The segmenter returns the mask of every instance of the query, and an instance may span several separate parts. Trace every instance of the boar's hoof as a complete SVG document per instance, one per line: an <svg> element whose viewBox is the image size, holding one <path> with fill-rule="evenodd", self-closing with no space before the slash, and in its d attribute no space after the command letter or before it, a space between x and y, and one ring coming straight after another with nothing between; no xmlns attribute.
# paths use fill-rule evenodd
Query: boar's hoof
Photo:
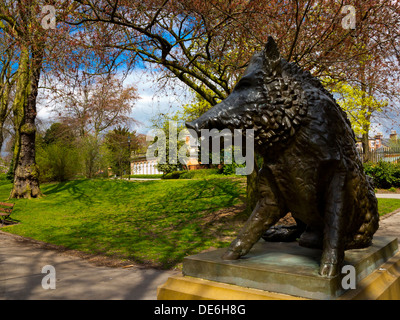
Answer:
<svg viewBox="0 0 400 320"><path fill-rule="evenodd" d="M334 263L322 263L320 267L320 275L326 277L333 277L337 275L339 267L338 264Z"/></svg>
<svg viewBox="0 0 400 320"><path fill-rule="evenodd" d="M223 260L236 260L240 258L240 254L236 252L229 250L227 251L226 251L224 255L222 257Z"/></svg>

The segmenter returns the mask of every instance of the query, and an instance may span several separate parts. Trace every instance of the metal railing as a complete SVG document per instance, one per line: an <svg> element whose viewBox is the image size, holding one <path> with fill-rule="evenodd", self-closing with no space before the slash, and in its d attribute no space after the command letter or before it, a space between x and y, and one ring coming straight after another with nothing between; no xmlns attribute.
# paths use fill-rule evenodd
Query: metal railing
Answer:
<svg viewBox="0 0 400 320"><path fill-rule="evenodd" d="M368 162L377 163L380 161L395 163L400 163L400 147L387 147L383 148L379 148L378 150L373 150L368 152L368 155L362 154L360 154L360 155L364 162Z"/></svg>

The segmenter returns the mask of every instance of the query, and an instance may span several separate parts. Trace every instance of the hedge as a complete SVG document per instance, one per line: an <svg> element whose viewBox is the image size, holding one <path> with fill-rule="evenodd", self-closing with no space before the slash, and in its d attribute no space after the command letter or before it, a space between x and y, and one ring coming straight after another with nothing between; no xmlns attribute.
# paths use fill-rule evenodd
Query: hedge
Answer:
<svg viewBox="0 0 400 320"><path fill-rule="evenodd" d="M221 176L220 169L197 169L199 170L195 170L185 171L187 170L179 171L174 171L163 176L162 179L196 179L213 176L217 175Z"/></svg>
<svg viewBox="0 0 400 320"><path fill-rule="evenodd" d="M372 177L374 181L376 188L388 189L392 187L396 188L400 187L400 164L385 162L381 161L377 163L365 163L364 166L365 173Z"/></svg>

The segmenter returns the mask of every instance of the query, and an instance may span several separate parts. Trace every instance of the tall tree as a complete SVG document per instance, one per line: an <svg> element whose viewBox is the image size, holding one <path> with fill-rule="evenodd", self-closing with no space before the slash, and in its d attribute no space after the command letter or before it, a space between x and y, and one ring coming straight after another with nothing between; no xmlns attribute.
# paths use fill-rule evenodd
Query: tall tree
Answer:
<svg viewBox="0 0 400 320"><path fill-rule="evenodd" d="M35 139L36 129L35 125L36 111L36 100L38 92L38 87L43 63L46 38L45 34L41 30L40 22L38 18L38 7L39 3L36 1L3 1L0 5L0 27L5 34L18 44L19 50L19 56L15 96L13 104L14 124L16 131L13 163L14 167L14 183L10 197L22 198L38 197L41 193L39 185L38 169L35 160Z"/></svg>
<svg viewBox="0 0 400 320"><path fill-rule="evenodd" d="M72 0L65 0L60 2L41 0L3 0L0 4L0 32L18 47L19 59L14 65L18 66L16 75L15 92L13 103L13 120L16 131L13 161L14 184L10 196L16 198L33 198L41 195L38 176L39 172L35 160L35 138L36 102L39 90L39 82L43 79L42 74L63 77L68 76L68 71L85 70L89 72L112 71L116 66L117 56L112 54L111 50L102 50L96 53L91 45L92 41L99 44L103 41L109 41L104 37L92 38L69 26L63 22L67 16L73 14L75 5Z"/></svg>
<svg viewBox="0 0 400 320"><path fill-rule="evenodd" d="M59 86L52 91L55 106L53 110L62 122L76 129L79 135L83 137L88 133L92 134L97 138L101 132L118 125L126 125L129 121L134 121L131 116L132 109L138 97L136 88L132 85L124 85L123 81L109 74L92 76L80 72L76 77L74 82L70 84Z"/></svg>
<svg viewBox="0 0 400 320"><path fill-rule="evenodd" d="M109 152L109 158L113 172L117 174L122 177L124 173L130 174L131 154L140 149L141 145L135 131L133 132L129 132L129 128L119 126L114 129L109 131L105 136L104 143Z"/></svg>
<svg viewBox="0 0 400 320"><path fill-rule="evenodd" d="M11 111L12 98L14 86L16 79L16 71L13 66L15 62L16 54L16 48L9 42L4 33L0 33L0 151L3 145L4 139L4 126L5 122L9 115Z"/></svg>
<svg viewBox="0 0 400 320"><path fill-rule="evenodd" d="M317 76L328 73L335 78L346 77L347 81L360 79L354 70L358 68L358 63L353 66L351 62L358 61L360 56L370 54L370 60L380 58L383 63L387 58L385 67L397 68L390 56L394 52L398 52L399 46L393 39L399 36L399 21L400 15L398 5L389 0L353 1L355 12L356 30L344 28L343 22L348 12L344 11L345 2L305 0L285 1L226 1L212 0L208 1L186 0L181 1L165 0L96 1L90 0L76 0L80 5L74 18L70 23L77 24L97 22L99 26L107 25L114 33L108 45L129 52L134 56L158 66L166 72L165 79L169 76L178 78L213 105L228 95L253 53L262 48L268 36L273 35L277 40L283 56L289 61L294 61ZM366 37L371 40L367 46Z"/></svg>
<svg viewBox="0 0 400 320"><path fill-rule="evenodd" d="M76 143L82 151L82 155L84 164L84 170L86 177L92 178L99 169L99 165L101 161L101 134L116 126L127 125L135 121L131 116L132 109L138 97L136 88L132 85L124 85L123 81L108 73L99 75L90 75L78 70L74 78L52 88L51 93L55 105L52 111L57 114L57 118L63 123L74 129L79 137Z"/></svg>
<svg viewBox="0 0 400 320"><path fill-rule="evenodd" d="M364 83L359 70L360 56L376 63L374 93L397 96L396 86L389 87L388 74L399 76L399 57L399 42L392 39L399 39L399 20L400 14L397 2L389 0L352 1L355 12L356 29L348 28L342 23L349 13L343 10L346 3L342 1L297 0L293 1L263 0L248 1L244 0L232 1L212 0L208 1L188 0L179 1L169 0L138 0L123 1L74 0L80 5L74 18L68 21L72 24L93 26L95 21L102 30L106 24L115 36L111 38L108 46L120 49L133 57L160 67L165 84L172 78L180 80L213 106L230 93L255 50L261 49L269 35L275 36L286 60L295 62L316 76L330 76L335 79ZM254 186L254 173L248 180L248 186Z"/></svg>
<svg viewBox="0 0 400 320"><path fill-rule="evenodd" d="M60 123L53 123L43 134L37 133L36 152L36 160L40 170L40 181L64 181L72 178L79 172L80 166L79 156L83 150L77 148L75 144L76 137L72 129L65 125Z"/></svg>
<svg viewBox="0 0 400 320"><path fill-rule="evenodd" d="M365 162L369 160L369 132L373 115L384 110L389 104L388 100L375 97L369 93L361 90L358 86L354 85L352 86L345 82L334 82L330 79L326 79L324 81L336 97L338 103L347 114L352 125L353 130L358 137L361 137L361 141L363 146L363 161ZM369 92L373 91L373 87L369 86Z"/></svg>

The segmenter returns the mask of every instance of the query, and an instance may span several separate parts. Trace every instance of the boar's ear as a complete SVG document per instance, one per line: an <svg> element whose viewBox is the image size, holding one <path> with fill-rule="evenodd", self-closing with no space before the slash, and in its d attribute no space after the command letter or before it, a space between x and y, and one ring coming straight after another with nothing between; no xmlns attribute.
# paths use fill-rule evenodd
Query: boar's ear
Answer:
<svg viewBox="0 0 400 320"><path fill-rule="evenodd" d="M273 38L269 35L264 51L265 65L267 69L267 70L271 72L276 71L276 73L280 73L281 71L280 62L281 58L279 50L277 45Z"/></svg>

